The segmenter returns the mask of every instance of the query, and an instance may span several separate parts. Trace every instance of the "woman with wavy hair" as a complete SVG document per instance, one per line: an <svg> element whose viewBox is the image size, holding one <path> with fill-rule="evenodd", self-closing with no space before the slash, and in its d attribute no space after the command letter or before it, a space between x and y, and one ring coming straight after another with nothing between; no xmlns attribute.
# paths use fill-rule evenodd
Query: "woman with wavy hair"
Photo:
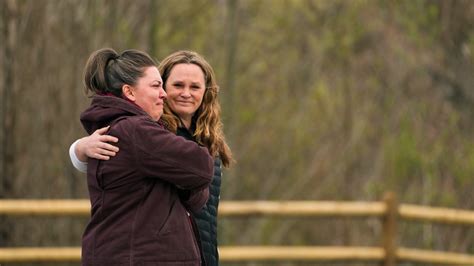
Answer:
<svg viewBox="0 0 474 266"><path fill-rule="evenodd" d="M229 167L233 161L231 151L225 140L220 115L220 105L218 99L219 90L213 69L207 61L197 53L192 51L178 51L165 58L158 66L167 96L161 120L168 130L186 139L191 140L207 148L214 159L214 176L210 188L209 200L201 211L192 213L200 240L201 249L207 266L218 265L217 234L217 213L219 201L221 180L222 175L221 166ZM83 171L88 157L103 160L107 160L118 152L118 148L112 144L119 139L109 135L102 135L107 131L107 127L98 130L91 135L78 140L71 145L70 152L71 159L75 167ZM181 199L186 200L189 196L189 191L181 190Z"/></svg>

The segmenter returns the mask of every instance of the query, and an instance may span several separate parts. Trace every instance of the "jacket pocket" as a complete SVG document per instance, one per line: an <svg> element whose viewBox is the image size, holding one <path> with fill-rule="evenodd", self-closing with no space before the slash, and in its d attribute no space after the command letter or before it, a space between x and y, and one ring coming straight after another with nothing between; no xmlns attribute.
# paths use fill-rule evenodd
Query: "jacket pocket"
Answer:
<svg viewBox="0 0 474 266"><path fill-rule="evenodd" d="M173 233L173 231L176 231L176 225L173 221L177 219L173 216L176 216L176 211L174 210L176 203L176 199L171 205L166 216L166 217L163 222L159 227L155 234L156 237L158 237Z"/></svg>

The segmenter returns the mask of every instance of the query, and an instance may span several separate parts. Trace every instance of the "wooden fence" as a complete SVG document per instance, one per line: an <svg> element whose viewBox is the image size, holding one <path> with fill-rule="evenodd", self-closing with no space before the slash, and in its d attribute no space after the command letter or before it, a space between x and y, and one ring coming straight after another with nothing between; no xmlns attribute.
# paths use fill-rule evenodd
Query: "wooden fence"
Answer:
<svg viewBox="0 0 474 266"><path fill-rule="evenodd" d="M219 248L221 261L276 261L287 260L320 262L327 261L356 261L379 262L386 266L394 266L398 262L418 262L442 265L474 265L474 255L465 254L405 248L397 246L397 225L400 219L424 222L453 224L474 226L474 211L439 208L402 204L398 204L393 194L387 193L383 201L377 202L329 202L307 201L227 201L221 202L219 209L219 215L228 217L239 216L281 216L285 217L296 216L327 217L380 217L383 227L380 246L372 247L277 246L223 246ZM17 216L86 216L90 214L90 204L88 200L0 200L0 215ZM25 262L80 261L80 247L50 247L10 248L0 248L0 262Z"/></svg>

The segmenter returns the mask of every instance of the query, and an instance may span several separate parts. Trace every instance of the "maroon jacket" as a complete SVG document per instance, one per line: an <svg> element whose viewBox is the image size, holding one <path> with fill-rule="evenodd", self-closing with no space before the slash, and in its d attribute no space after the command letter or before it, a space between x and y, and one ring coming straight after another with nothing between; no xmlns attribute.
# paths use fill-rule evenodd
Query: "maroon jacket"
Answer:
<svg viewBox="0 0 474 266"><path fill-rule="evenodd" d="M213 160L206 149L169 132L160 124L154 121L139 107L123 99L112 96L94 96L91 105L81 116L81 122L89 134L102 126L112 125L108 133L119 138L118 146L121 152L107 161L89 159L87 176L91 205L91 219L84 233L82 243L82 265L184 265L188 266L200 265L201 261L199 248L187 212L200 210L207 201L209 193L208 187L213 176ZM179 200L178 189L191 190L188 200Z"/></svg>

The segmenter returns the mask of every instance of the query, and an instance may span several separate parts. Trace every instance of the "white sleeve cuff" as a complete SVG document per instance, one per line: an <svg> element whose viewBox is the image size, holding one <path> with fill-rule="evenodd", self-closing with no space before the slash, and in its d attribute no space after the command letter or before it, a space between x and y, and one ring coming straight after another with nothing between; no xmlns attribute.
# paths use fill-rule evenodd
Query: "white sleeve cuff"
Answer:
<svg viewBox="0 0 474 266"><path fill-rule="evenodd" d="M77 143L79 140L79 139L72 143L69 149L69 153L71 161L74 167L79 171L85 173L87 173L87 162L80 161L77 156L75 152L75 148Z"/></svg>

